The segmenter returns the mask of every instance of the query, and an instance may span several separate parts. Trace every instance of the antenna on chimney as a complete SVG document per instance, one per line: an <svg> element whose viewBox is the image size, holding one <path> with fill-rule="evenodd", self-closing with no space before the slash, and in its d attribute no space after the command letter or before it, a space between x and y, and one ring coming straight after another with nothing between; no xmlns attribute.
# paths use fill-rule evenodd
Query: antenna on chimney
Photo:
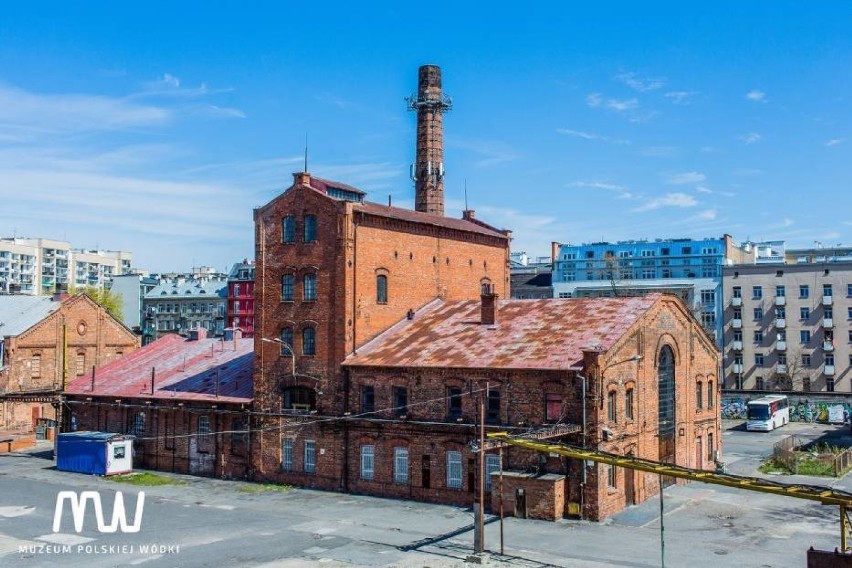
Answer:
<svg viewBox="0 0 852 568"><path fill-rule="evenodd" d="M306 174L308 171L308 134L306 131L305 136L305 140L304 161L304 170L303 170Z"/></svg>
<svg viewBox="0 0 852 568"><path fill-rule="evenodd" d="M464 194L465 206L465 210L468 210L468 205L467 186L467 181L465 177L464 180Z"/></svg>

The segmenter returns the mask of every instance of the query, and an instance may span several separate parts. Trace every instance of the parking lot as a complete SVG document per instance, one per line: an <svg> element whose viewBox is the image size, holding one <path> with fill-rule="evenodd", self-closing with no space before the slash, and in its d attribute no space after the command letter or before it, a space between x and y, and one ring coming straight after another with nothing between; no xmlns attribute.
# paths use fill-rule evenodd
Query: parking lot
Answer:
<svg viewBox="0 0 852 568"><path fill-rule="evenodd" d="M461 508L306 490L244 492L244 483L170 475L184 484L139 488L94 477L55 471L43 452L0 456L0 565L5 566L228 566L460 566L472 551L471 511ZM808 546L831 550L839 545L838 509L807 501L696 483L668 488L665 493L665 550L667 566L803 566ZM659 501L655 499L630 508L603 523L566 520L551 522L508 519L504 523L505 555L499 555L499 521L490 517L486 530L487 564L498 566L659 566L661 557ZM132 512L139 489L146 491L144 517L139 533L102 533L89 521L78 535L68 514L58 532L52 532L57 492L65 490L91 490L103 493L108 518L115 490L121 490ZM771 453L772 443L793 433L813 439L826 437L839 446L852 444L847 427L793 423L772 433L745 432L736 422L727 422L724 437L724 458L731 473L754 476L761 459ZM816 483L848 490L849 480L774 476L779 481Z"/></svg>

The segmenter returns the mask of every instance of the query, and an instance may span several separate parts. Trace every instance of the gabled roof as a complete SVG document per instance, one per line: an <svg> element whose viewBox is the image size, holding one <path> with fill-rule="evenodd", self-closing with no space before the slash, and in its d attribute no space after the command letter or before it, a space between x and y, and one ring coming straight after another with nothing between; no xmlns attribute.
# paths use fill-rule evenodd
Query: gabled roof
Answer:
<svg viewBox="0 0 852 568"><path fill-rule="evenodd" d="M0 336L17 336L35 325L60 308L61 303L48 296L12 295L0 295Z"/></svg>
<svg viewBox="0 0 852 568"><path fill-rule="evenodd" d="M347 184L340 182L325 179L311 176L311 186L324 193L328 193L328 188L337 188L363 196L367 194L364 191Z"/></svg>
<svg viewBox="0 0 852 568"><path fill-rule="evenodd" d="M357 354L349 356L343 364L349 366L416 367L448 368L569 370L581 368L583 351L592 348L608 351L661 297L660 293L642 297L612 298L513 300L498 301L497 324L481 325L481 301L434 302L417 312L413 320L404 320L357 350Z"/></svg>
<svg viewBox="0 0 852 568"><path fill-rule="evenodd" d="M493 227L477 220L476 222L442 216L369 202L354 204L354 210L372 215L422 224L426 224L468 232L472 232L508 240L508 235Z"/></svg>
<svg viewBox="0 0 852 568"><path fill-rule="evenodd" d="M91 387L92 380L89 374L76 378L67 385L66 393L70 395L103 396L121 398L170 399L175 400L244 403L251 403L253 394L252 378L253 362L253 340L249 338L238 339L236 344L232 341L224 342L219 339L189 340L174 334L170 334L150 344L96 369L94 392ZM152 369L154 369L154 393L150 393Z"/></svg>

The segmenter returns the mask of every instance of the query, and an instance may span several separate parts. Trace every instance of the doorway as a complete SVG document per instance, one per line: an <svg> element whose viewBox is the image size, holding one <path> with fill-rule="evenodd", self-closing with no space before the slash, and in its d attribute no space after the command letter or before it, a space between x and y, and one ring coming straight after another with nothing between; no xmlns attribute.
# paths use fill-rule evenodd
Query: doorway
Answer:
<svg viewBox="0 0 852 568"><path fill-rule="evenodd" d="M527 518L527 512L525 494L525 488L516 488L515 493L515 498L514 517L523 519Z"/></svg>
<svg viewBox="0 0 852 568"><path fill-rule="evenodd" d="M421 473L422 487L427 489L430 488L430 455L423 455L421 461Z"/></svg>

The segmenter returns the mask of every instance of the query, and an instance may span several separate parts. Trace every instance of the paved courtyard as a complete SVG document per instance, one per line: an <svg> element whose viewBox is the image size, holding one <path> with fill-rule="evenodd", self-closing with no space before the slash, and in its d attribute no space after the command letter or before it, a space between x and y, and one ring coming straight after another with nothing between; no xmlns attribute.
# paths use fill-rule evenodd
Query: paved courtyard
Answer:
<svg viewBox="0 0 852 568"><path fill-rule="evenodd" d="M461 566L472 549L472 513L460 508L305 490L245 492L245 483L177 476L184 484L139 488L94 477L55 471L45 451L0 456L0 566L114 566L187 567L218 566L382 566L427 567ZM832 550L839 545L838 509L807 501L694 483L665 490L665 553L667 566L804 566L807 547ZM509 519L504 522L505 554L499 555L499 521L490 516L486 531L487 565L495 566L552 567L659 566L661 557L659 500L653 499L601 523L564 520L556 523ZM115 490L122 491L131 512L140 488L146 492L143 522L139 533L100 534L91 518L78 535L67 512L58 533L52 531L57 493L63 490L94 490L102 493L108 522ZM772 443L791 433L811 438L829 437L837 444L852 445L847 427L795 423L770 434L746 432L735 422L725 422L725 459L731 473L754 475L762 457L771 453ZM849 480L773 476L781 481L816 483L849 490Z"/></svg>

